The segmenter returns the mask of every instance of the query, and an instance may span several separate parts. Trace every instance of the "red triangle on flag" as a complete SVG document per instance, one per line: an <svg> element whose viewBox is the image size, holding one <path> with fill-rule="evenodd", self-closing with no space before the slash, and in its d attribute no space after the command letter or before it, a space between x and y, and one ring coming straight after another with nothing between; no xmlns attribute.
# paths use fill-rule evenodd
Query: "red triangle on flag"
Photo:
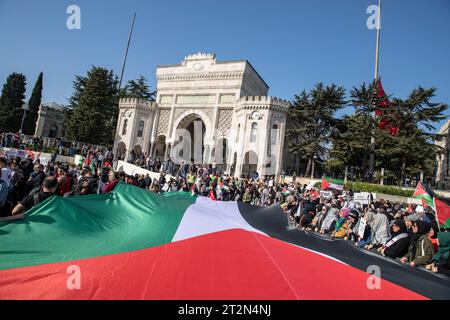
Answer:
<svg viewBox="0 0 450 320"><path fill-rule="evenodd" d="M324 190L328 189L331 185L325 178L326 177L322 177L321 189Z"/></svg>

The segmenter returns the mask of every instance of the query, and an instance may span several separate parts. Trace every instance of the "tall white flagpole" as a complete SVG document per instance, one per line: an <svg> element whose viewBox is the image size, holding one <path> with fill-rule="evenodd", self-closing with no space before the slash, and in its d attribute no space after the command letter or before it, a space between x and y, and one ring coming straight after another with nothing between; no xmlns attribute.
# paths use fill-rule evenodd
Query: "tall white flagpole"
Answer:
<svg viewBox="0 0 450 320"><path fill-rule="evenodd" d="M128 40L126 48L126 50L122 66L122 68L119 83L119 91L121 88L121 86L125 68L126 63L131 39L134 27L135 20L136 16L136 12L133 16L133 18L131 26Z"/></svg>
<svg viewBox="0 0 450 320"><path fill-rule="evenodd" d="M379 78L379 53L380 45L381 23L381 0L379 0L378 7L377 31L376 42L376 49L375 70L375 81L377 82ZM374 132L372 132L371 141L371 149L369 161L369 170L371 174L372 176L374 172L374 165L375 139ZM373 114L373 117L375 117L375 114Z"/></svg>

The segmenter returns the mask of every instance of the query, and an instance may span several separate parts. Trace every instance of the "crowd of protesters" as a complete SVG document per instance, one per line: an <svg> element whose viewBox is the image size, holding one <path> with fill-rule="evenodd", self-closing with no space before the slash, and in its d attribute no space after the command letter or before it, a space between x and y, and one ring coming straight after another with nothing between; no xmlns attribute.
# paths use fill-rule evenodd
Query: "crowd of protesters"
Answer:
<svg viewBox="0 0 450 320"><path fill-rule="evenodd" d="M147 156L144 162L138 164L158 173L158 178L153 178L148 174L138 174L131 176L122 171L114 171L112 167L114 156L109 149L89 146L83 150L80 163L71 165L56 162L54 156L45 167L37 157L24 159L17 157L12 159L0 158L0 197L1 221L24 218L24 212L53 195L65 197L111 192L119 182L128 183L155 193L172 192L188 192L194 195L205 196L217 201L241 201L248 204L259 206L280 205L286 214L290 223L302 231L315 232L321 236L348 241L364 250L372 250L391 258L397 259L406 264L425 267L433 272L439 272L450 276L449 268L450 232L440 232L433 213L429 207L395 204L383 200L371 201L369 205L363 206L353 200L352 191L326 197L314 188L292 182L277 181L273 176L260 177L257 173L237 178L226 174L213 164L198 165L182 162L176 163L170 158L162 162Z"/></svg>
<svg viewBox="0 0 450 320"><path fill-rule="evenodd" d="M30 136L18 133L19 132L11 133L0 133L0 147L4 148L23 149L23 150L28 149L35 152L43 152L52 153L65 156L73 157L78 154L82 154L86 155L93 147L101 147L85 143L70 141L63 138L44 138L36 136Z"/></svg>
<svg viewBox="0 0 450 320"><path fill-rule="evenodd" d="M450 263L449 259L450 245L450 230L441 230L438 226L433 209L428 206L393 203L384 200L370 201L370 205L362 205L358 202L353 201L353 195L351 190L339 196L335 195L329 198L320 196L317 190L312 189L290 194L286 197L286 201L281 205L290 222L300 230L317 233L321 236L348 241L359 248L376 252L388 258L397 259L404 264L408 264L412 267L423 267L435 273L440 273L450 276Z"/></svg>

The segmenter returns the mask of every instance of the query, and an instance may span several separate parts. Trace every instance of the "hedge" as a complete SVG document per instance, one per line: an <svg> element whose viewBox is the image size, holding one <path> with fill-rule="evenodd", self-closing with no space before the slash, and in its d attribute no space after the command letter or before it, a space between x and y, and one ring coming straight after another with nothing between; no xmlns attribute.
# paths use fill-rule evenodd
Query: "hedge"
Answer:
<svg viewBox="0 0 450 320"><path fill-rule="evenodd" d="M407 197L412 197L414 190L408 190L393 186L387 186L362 182L347 182L344 186L345 191L346 190L352 189L356 192L368 192L377 193L396 196ZM321 182L317 182L313 187L320 188L321 186Z"/></svg>
<svg viewBox="0 0 450 320"><path fill-rule="evenodd" d="M344 187L347 191L350 188L357 192L368 192L384 194L396 196L407 197L412 197L415 190L408 190L393 186L387 186L362 182L347 182Z"/></svg>

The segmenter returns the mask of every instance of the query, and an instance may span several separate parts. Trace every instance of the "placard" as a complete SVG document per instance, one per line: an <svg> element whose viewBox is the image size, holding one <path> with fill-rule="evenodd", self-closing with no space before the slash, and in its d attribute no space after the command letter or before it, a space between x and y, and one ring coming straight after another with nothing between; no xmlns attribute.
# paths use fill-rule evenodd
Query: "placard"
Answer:
<svg viewBox="0 0 450 320"><path fill-rule="evenodd" d="M332 198L333 196L333 192L331 191L327 191L321 190L320 192L321 196L325 197L326 198Z"/></svg>
<svg viewBox="0 0 450 320"><path fill-rule="evenodd" d="M365 229L366 225L366 221L363 217L362 219L361 217L358 230L358 236L362 238L364 237Z"/></svg>
<svg viewBox="0 0 450 320"><path fill-rule="evenodd" d="M358 202L363 205L368 205L370 201L370 194L367 192L362 192L358 193L354 193L353 201L356 202Z"/></svg>

